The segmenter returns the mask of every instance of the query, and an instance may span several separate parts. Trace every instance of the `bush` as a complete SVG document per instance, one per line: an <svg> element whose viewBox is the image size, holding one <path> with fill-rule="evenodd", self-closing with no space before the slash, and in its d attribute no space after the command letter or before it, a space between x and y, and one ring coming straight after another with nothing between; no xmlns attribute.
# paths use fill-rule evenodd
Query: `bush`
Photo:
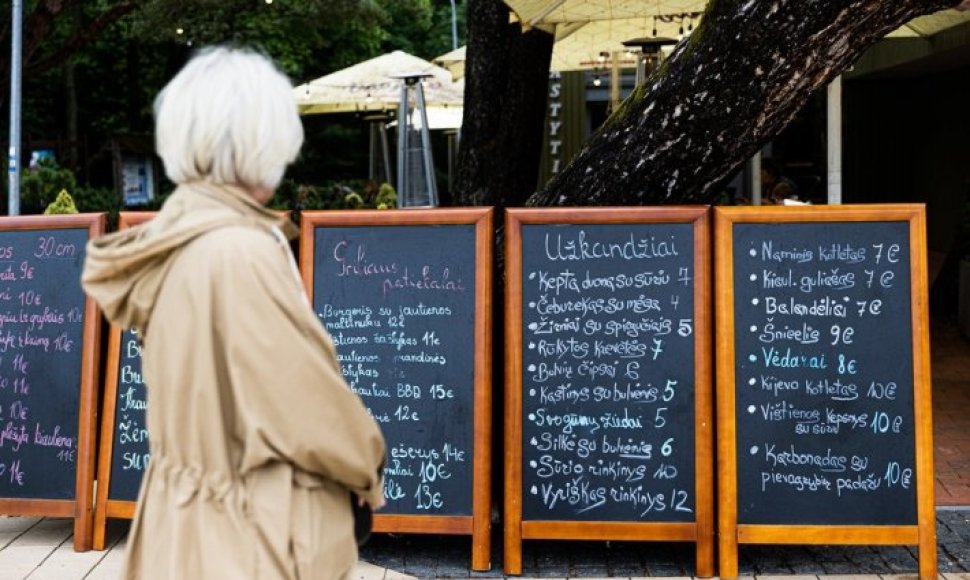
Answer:
<svg viewBox="0 0 970 580"><path fill-rule="evenodd" d="M396 208L397 204L397 194L394 188L389 183L382 183L379 188L375 201L375 207L378 209L389 209Z"/></svg>
<svg viewBox="0 0 970 580"><path fill-rule="evenodd" d="M396 194L392 186L385 183L379 185L371 180L362 181L332 182L318 186L306 184L299 184L290 179L286 179L280 185L268 206L272 209L293 211L337 209L384 209L396 206Z"/></svg>
<svg viewBox="0 0 970 580"><path fill-rule="evenodd" d="M79 186L76 191L74 198L76 204L80 212L86 213L93 212L105 212L108 216L109 230L113 229L117 223L118 214L123 208L121 195L112 189L103 187Z"/></svg>
<svg viewBox="0 0 970 580"><path fill-rule="evenodd" d="M54 201L49 204L44 211L44 215L78 214L78 210L70 194L65 190L61 190Z"/></svg>
<svg viewBox="0 0 970 580"><path fill-rule="evenodd" d="M76 181L73 174L70 170L60 168L53 159L41 159L36 166L25 171L21 177L21 213L28 214L36 214L40 213L55 200L59 192L66 190L67 192L76 191Z"/></svg>

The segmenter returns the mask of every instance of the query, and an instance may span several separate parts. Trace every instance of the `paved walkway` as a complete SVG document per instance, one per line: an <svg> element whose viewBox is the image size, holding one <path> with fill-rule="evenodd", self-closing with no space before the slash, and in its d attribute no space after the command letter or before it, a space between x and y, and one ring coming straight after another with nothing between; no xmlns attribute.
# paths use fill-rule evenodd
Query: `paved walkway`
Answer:
<svg viewBox="0 0 970 580"><path fill-rule="evenodd" d="M934 457L936 484L935 489L936 505L951 506L970 506L970 342L960 337L954 320L931 320L931 372L934 421Z"/></svg>
<svg viewBox="0 0 970 580"><path fill-rule="evenodd" d="M127 522L112 521L109 525L107 551L74 552L71 540L71 520L63 519L0 516L0 580L100 580L117 578L122 562ZM694 552L692 545L671 543L534 541L523 544L523 578L644 578L649 577L690 578L693 573ZM740 575L766 580L782 577L788 580L809 580L815 578L892 579L914 579L919 566L912 548L900 546L746 546L739 552ZM470 539L463 537L378 535L362 551L362 561L353 575L357 580L395 580L411 578L501 578L501 542L497 532L493 542L493 570L486 572L469 571ZM939 565L940 576L949 580L970 580L970 509L938 511Z"/></svg>

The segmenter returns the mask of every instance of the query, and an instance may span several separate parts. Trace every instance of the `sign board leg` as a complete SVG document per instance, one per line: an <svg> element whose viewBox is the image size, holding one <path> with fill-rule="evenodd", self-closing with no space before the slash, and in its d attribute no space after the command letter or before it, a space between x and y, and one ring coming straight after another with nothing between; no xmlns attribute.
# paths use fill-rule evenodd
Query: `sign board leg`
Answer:
<svg viewBox="0 0 970 580"><path fill-rule="evenodd" d="M521 530L516 525L514 530L507 528L505 532L504 553L504 573L511 575L521 575L522 571L522 557Z"/></svg>
<svg viewBox="0 0 970 580"><path fill-rule="evenodd" d="M696 545L696 575L701 578L710 578L715 576L714 547L714 543L713 534L705 534L698 537Z"/></svg>
<svg viewBox="0 0 970 580"><path fill-rule="evenodd" d="M476 529L473 534L472 543L472 569L476 571L487 571L491 569L490 556L490 538L489 527L486 523L483 530ZM482 518L487 518L490 516L486 513Z"/></svg>
<svg viewBox="0 0 970 580"><path fill-rule="evenodd" d="M721 579L732 578L737 578L738 574L738 561L737 557L738 545L736 533L736 529L727 534L722 531L719 541L719 575Z"/></svg>
<svg viewBox="0 0 970 580"><path fill-rule="evenodd" d="M937 563L937 550L935 528L935 515L930 516L931 524L921 526L919 550L919 575L921 579L926 580L934 579L938 577Z"/></svg>

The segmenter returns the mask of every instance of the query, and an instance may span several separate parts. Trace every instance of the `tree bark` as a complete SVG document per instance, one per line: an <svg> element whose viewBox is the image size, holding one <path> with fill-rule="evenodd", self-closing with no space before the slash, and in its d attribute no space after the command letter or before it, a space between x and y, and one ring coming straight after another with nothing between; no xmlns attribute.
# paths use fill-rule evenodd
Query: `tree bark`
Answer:
<svg viewBox="0 0 970 580"><path fill-rule="evenodd" d="M519 23L509 23L509 10L501 0L476 0L468 4L469 41L466 58L465 108L458 159L458 171L455 189L455 203L461 205L521 205L536 187L541 150L549 65L551 60L553 36L536 28L523 33Z"/></svg>
<svg viewBox="0 0 970 580"><path fill-rule="evenodd" d="M912 18L958 4L953 0L711 0L697 29L646 82L632 94L589 141L564 171L527 201L530 206L631 205L710 203L726 180L765 143L784 128L816 90L824 86L853 63L865 49Z"/></svg>

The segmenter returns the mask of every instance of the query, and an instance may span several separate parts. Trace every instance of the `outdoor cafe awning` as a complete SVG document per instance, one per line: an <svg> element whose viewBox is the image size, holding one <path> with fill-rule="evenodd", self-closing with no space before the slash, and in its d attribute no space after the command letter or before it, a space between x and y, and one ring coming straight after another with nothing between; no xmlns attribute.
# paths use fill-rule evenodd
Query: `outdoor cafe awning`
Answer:
<svg viewBox="0 0 970 580"><path fill-rule="evenodd" d="M692 24L696 26L708 0L504 0L518 18L526 27L537 27L555 35L551 69L560 71L602 68L604 64L600 54L625 51L624 41L636 38L655 36L677 38L683 33L689 33ZM970 10L951 9L917 18L889 34L888 38L911 37L931 37L942 31L970 22ZM960 5L970 8L970 1Z"/></svg>

